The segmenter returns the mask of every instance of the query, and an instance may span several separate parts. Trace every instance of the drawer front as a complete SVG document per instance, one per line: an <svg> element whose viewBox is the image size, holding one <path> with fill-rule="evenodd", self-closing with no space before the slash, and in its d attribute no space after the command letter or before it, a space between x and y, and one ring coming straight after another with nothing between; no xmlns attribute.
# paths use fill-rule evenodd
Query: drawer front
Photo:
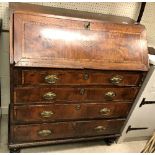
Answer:
<svg viewBox="0 0 155 155"><path fill-rule="evenodd" d="M22 88L15 88L14 93L14 103L20 104L25 103L38 102L46 102L48 103L58 101L78 102L82 102L99 101L133 101L138 91L138 89L137 87L133 87L129 88L130 87L118 88L109 87L103 88L81 88L83 87L77 88L76 87L72 88L66 87L62 88L54 87L56 88L44 87L24 87Z"/></svg>
<svg viewBox="0 0 155 155"><path fill-rule="evenodd" d="M43 67L64 68L86 68L118 70L148 70L147 48L146 50L144 27L140 25L136 25L122 24L123 25L109 23L105 22L90 21L86 19L66 19L58 17L53 18L53 17L38 16L34 15L19 13L15 13L13 17L14 17L14 32L13 30L14 38L14 60L15 66ZM140 45L143 43L143 46Z"/></svg>
<svg viewBox="0 0 155 155"><path fill-rule="evenodd" d="M110 85L129 86L134 86L139 84L141 80L142 76L142 73L138 72L134 72L116 71L105 71L85 70L73 70L65 69L67 70L55 69L19 69L15 70L14 75L15 85L36 85L40 84L41 85L45 84L50 85L82 85L80 84L87 85Z"/></svg>
<svg viewBox="0 0 155 155"><path fill-rule="evenodd" d="M12 139L16 142L24 142L46 140L70 138L82 137L86 137L110 134L116 134L120 133L121 128L124 122L123 118L119 120L101 120L81 121L70 122L52 123L45 124L27 125L18 125L12 126L13 137Z"/></svg>
<svg viewBox="0 0 155 155"><path fill-rule="evenodd" d="M44 122L70 120L86 119L101 118L113 118L126 117L129 111L132 104L130 103L106 103L108 104L100 103L89 103L87 104L62 104L44 105L40 105L34 106L36 105L22 106L18 106L14 107L14 122L19 123L27 123L40 122Z"/></svg>

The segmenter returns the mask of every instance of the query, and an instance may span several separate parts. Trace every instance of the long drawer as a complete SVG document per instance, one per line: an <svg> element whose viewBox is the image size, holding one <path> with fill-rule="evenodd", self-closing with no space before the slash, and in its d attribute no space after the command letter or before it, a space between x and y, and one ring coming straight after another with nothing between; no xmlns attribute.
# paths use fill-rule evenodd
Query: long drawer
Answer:
<svg viewBox="0 0 155 155"><path fill-rule="evenodd" d="M116 134L120 133L121 128L124 122L124 120L122 119L116 119L114 120L98 120L84 121L66 122L42 124L26 125L16 125L12 126L13 137L11 138L16 142L29 142L34 141L58 139L77 137L85 137L112 134Z"/></svg>
<svg viewBox="0 0 155 155"><path fill-rule="evenodd" d="M21 85L109 85L128 86L134 86L139 85L140 82L143 75L141 72L121 71L110 71L90 70L82 70L64 69L66 70L60 69L33 69L35 68L29 69L23 69L19 68L14 71L14 82L16 86Z"/></svg>
<svg viewBox="0 0 155 155"><path fill-rule="evenodd" d="M25 87L15 88L14 91L14 103L20 104L24 103L37 102L50 102L59 101L78 102L85 102L102 101L106 101L110 100L117 101L133 101L137 93L138 89L137 87L123 87L119 88L111 87L88 88L78 87L47 87L43 86L45 87Z"/></svg>
<svg viewBox="0 0 155 155"><path fill-rule="evenodd" d="M43 122L58 121L71 120L75 120L99 118L113 118L126 117L129 111L132 104L130 103L106 103L108 104L100 103L89 103L85 104L63 104L43 105L39 105L19 106L15 106L13 111L14 115L14 122L17 123L24 123Z"/></svg>

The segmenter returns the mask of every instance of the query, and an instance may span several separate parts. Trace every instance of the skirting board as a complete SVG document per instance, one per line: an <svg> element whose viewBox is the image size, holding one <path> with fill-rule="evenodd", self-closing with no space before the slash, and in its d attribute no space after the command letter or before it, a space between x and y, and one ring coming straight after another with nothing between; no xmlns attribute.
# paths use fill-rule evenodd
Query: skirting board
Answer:
<svg viewBox="0 0 155 155"><path fill-rule="evenodd" d="M151 138L148 136L145 136L141 137L129 137L125 139L121 138L116 141L117 145L118 144L126 142L139 141L149 140Z"/></svg>

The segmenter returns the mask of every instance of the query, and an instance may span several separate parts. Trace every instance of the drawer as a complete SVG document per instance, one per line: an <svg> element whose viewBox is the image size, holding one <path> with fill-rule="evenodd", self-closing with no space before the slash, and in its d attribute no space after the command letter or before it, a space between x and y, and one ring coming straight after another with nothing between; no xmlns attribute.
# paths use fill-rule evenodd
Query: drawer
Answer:
<svg viewBox="0 0 155 155"><path fill-rule="evenodd" d="M43 122L57 121L72 120L88 119L99 118L113 118L126 117L129 111L132 104L130 103L106 103L108 104L100 103L87 103L82 104L61 104L43 105L39 105L19 106L15 106L13 111L14 115L14 122L17 123L24 123Z"/></svg>
<svg viewBox="0 0 155 155"><path fill-rule="evenodd" d="M80 102L107 101L112 101L110 100L117 101L133 101L138 91L138 88L136 87L123 87L119 88L109 87L88 88L76 87L47 87L43 86L45 87L29 87L15 88L14 91L14 103L20 104L25 103L37 102L39 103L44 102L48 103L58 101L76 102Z"/></svg>
<svg viewBox="0 0 155 155"><path fill-rule="evenodd" d="M90 70L74 70L68 69L64 70L60 69L37 69L31 68L33 69L16 69L14 72L14 78L15 84L16 86L21 85L70 85L110 85L129 86L134 86L139 85L143 76L144 75L140 72L135 72L127 71L129 72L123 71L110 71Z"/></svg>
<svg viewBox="0 0 155 155"><path fill-rule="evenodd" d="M44 140L61 139L67 138L86 137L90 137L102 135L112 134L116 134L120 133L120 131L124 122L124 120L122 119L118 119L116 120L98 120L84 121L66 122L42 124L26 125L16 125L12 126L13 137L11 138L16 142L27 142Z"/></svg>

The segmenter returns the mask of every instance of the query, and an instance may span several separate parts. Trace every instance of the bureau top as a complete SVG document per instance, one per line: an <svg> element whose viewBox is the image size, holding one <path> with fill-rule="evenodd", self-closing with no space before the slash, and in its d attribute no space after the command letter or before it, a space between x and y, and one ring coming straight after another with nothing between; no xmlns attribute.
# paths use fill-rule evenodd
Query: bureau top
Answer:
<svg viewBox="0 0 155 155"><path fill-rule="evenodd" d="M65 17L74 18L80 18L94 20L100 20L105 22L118 23L130 24L134 24L135 22L134 20L128 17L119 16L96 13L93 13L84 11L80 11L68 9L60 8L45 6L31 4L21 3L9 3L9 7L12 11L21 12L25 12L34 13L40 14L61 16L65 18Z"/></svg>
<svg viewBox="0 0 155 155"><path fill-rule="evenodd" d="M85 12L62 9L19 3L10 3L10 8L11 12L10 17L10 63L20 67L39 67L62 68L73 68L82 69L86 68L93 69L116 70L139 70L144 71L148 70L148 56L146 36L146 31L144 26L140 24L134 24L134 21L129 18L108 15L104 15Z"/></svg>

